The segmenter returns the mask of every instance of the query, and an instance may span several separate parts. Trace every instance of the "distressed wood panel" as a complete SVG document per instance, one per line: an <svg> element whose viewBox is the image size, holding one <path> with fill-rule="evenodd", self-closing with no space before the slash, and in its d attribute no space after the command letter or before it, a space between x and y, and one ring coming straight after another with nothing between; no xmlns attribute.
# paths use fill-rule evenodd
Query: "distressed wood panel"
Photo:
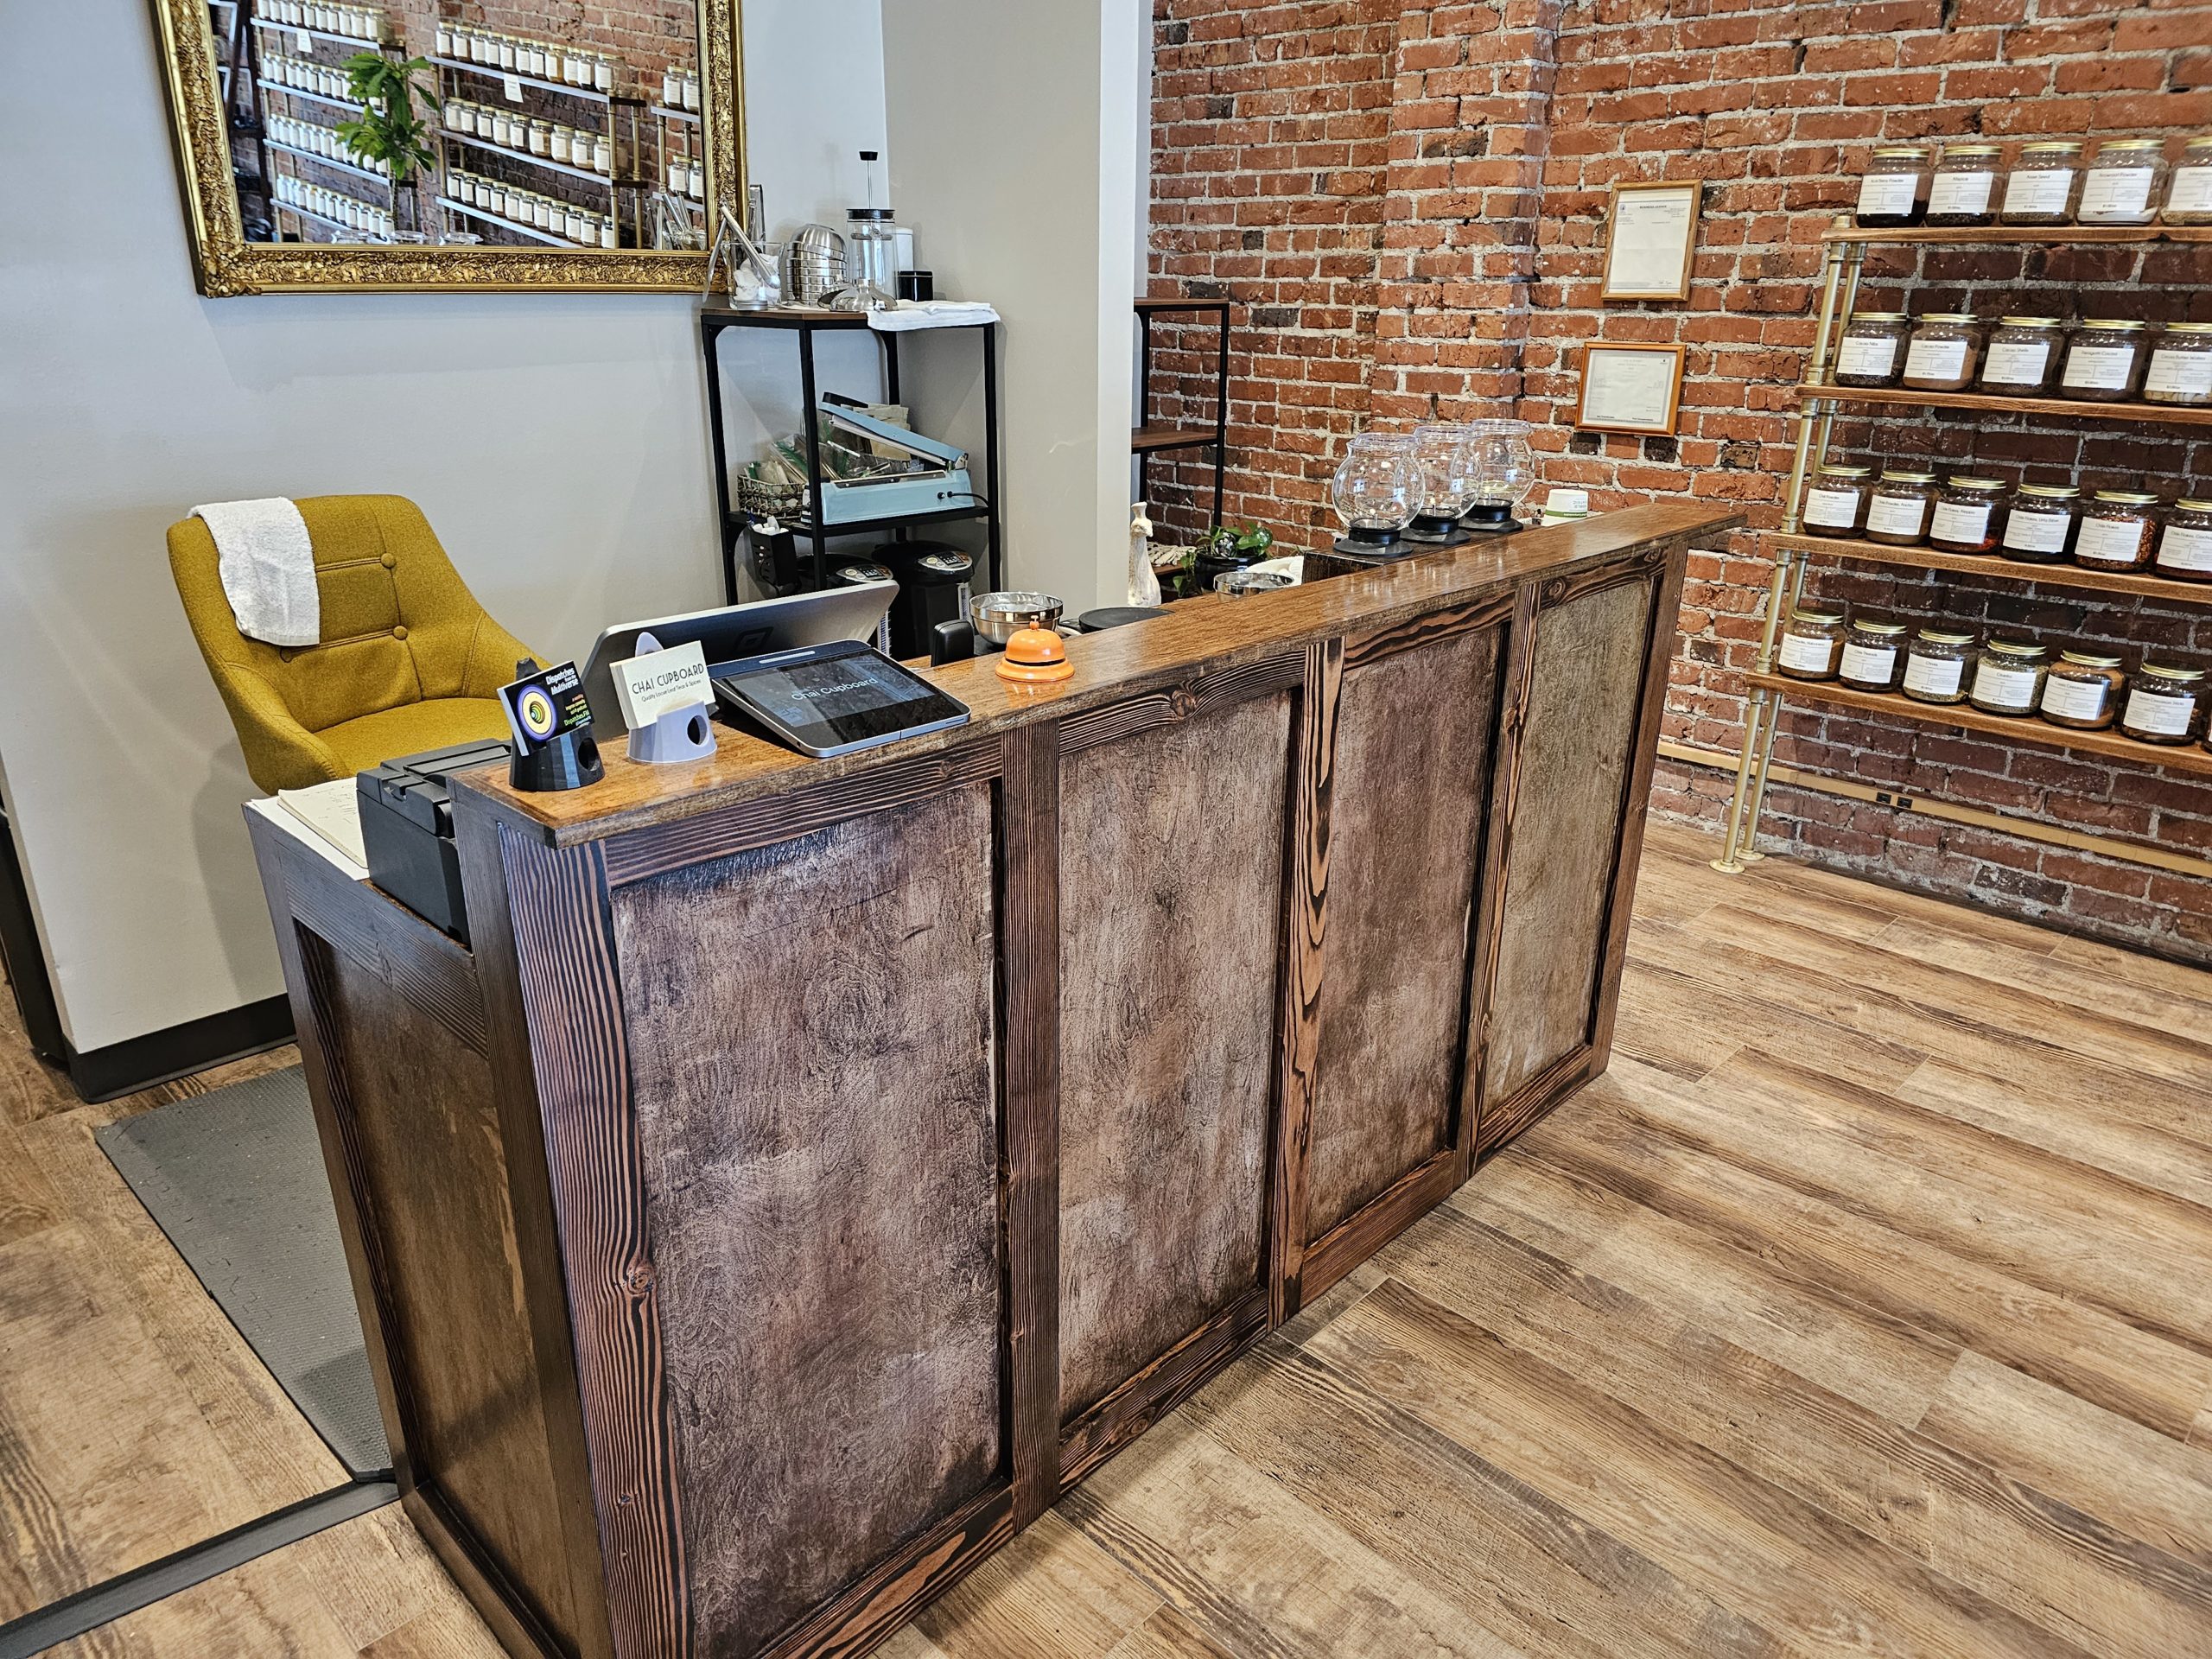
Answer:
<svg viewBox="0 0 2212 1659"><path fill-rule="evenodd" d="M1490 997L1483 1077L1485 1109L1504 1105L1529 1082L1589 1039L1626 786L1631 764L1653 592L1651 579L1625 581L1539 613L1535 626L1531 683L1509 834L1496 976Z"/></svg>
<svg viewBox="0 0 2212 1659"><path fill-rule="evenodd" d="M407 1001L397 985L311 938L311 979L324 1020L323 1041L343 1084L340 1102L357 1198L375 1242L374 1270L394 1315L385 1334L399 1376L414 1479L434 1485L480 1547L558 1630L575 1630L579 1615L565 1571L558 1488L548 1453L491 1077L485 1060Z"/></svg>
<svg viewBox="0 0 2212 1659"><path fill-rule="evenodd" d="M1291 697L1281 692L1070 754L1064 762L1061 840L1063 944L1060 1319L1062 1414L1076 1416L1261 1282Z"/></svg>
<svg viewBox="0 0 2212 1659"><path fill-rule="evenodd" d="M613 903L682 1496L698 1652L724 1659L743 1656L999 1478L1002 1463L998 1116L995 1102L993 830L990 789L980 785L616 890Z"/></svg>
<svg viewBox="0 0 2212 1659"><path fill-rule="evenodd" d="M1502 632L1489 627L1348 667L1339 700L1331 814L1318 1082L1313 1108L1305 1218L1307 1239L1317 1237L1452 1142L1465 1007L1470 914L1480 859Z"/></svg>

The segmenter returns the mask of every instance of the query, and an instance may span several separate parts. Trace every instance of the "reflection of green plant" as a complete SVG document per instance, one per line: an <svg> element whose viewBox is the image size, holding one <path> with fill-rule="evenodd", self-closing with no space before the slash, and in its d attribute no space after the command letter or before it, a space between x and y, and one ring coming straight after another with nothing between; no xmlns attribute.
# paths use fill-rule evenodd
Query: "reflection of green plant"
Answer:
<svg viewBox="0 0 2212 1659"><path fill-rule="evenodd" d="M433 109L441 103L435 91L416 84L415 75L435 69L429 59L397 59L364 51L344 63L351 95L364 106L360 118L339 124L336 130L346 149L356 157L384 166L396 184L405 185L418 168L428 168L435 164L427 124L416 112L415 100L419 96Z"/></svg>
<svg viewBox="0 0 2212 1659"><path fill-rule="evenodd" d="M1264 557L1273 541L1272 532L1255 522L1240 532L1230 525L1217 524L1206 533L1203 543L1220 557L1236 552Z"/></svg>

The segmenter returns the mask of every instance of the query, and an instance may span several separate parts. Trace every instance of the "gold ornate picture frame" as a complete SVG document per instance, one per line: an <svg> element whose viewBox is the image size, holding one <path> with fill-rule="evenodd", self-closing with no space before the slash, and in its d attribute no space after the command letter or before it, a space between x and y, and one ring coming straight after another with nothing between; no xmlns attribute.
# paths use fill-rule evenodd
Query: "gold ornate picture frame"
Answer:
<svg viewBox="0 0 2212 1659"><path fill-rule="evenodd" d="M483 289L550 290L696 289L704 280L704 251L533 248L493 245L262 243L245 239L207 0L152 0L199 291L215 297L287 292ZM707 225L712 226L723 202L742 205L744 194L741 0L698 0L698 55Z"/></svg>

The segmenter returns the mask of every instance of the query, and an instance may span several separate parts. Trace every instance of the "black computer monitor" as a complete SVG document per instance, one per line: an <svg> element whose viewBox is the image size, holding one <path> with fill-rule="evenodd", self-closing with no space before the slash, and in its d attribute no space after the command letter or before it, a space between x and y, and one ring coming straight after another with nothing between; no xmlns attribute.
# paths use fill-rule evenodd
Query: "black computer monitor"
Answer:
<svg viewBox="0 0 2212 1659"><path fill-rule="evenodd" d="M613 664L636 656L639 635L650 632L663 648L697 642L709 666L741 658L842 639L864 639L874 634L899 590L897 582L886 581L833 588L614 626L601 632L588 658L582 681L596 727L603 733L620 733L624 723L613 679Z"/></svg>

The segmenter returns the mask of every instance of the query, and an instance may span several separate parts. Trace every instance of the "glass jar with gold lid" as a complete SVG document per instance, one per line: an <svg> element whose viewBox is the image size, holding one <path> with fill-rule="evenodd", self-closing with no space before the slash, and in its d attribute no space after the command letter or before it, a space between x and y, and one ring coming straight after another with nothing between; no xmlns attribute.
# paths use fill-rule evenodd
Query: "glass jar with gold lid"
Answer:
<svg viewBox="0 0 2212 1659"><path fill-rule="evenodd" d="M1860 183L1854 215L1856 224L1862 227L1897 227L1919 223L1925 213L1929 191L1929 151L1925 146L1882 146L1873 150Z"/></svg>
<svg viewBox="0 0 2212 1659"><path fill-rule="evenodd" d="M1805 532L1839 537L1855 537L1862 531L1866 518L1872 469L1866 467L1825 463L1819 469L1805 497L1801 520Z"/></svg>
<svg viewBox="0 0 2212 1659"><path fill-rule="evenodd" d="M2212 582L2212 499L2180 499L2167 514L2154 560L2154 573L2161 576L2196 582Z"/></svg>
<svg viewBox="0 0 2212 1659"><path fill-rule="evenodd" d="M1799 607L1792 614L1781 636L1775 662L1777 671L1791 677L1815 681L1833 679L1836 675L1846 632L1844 610L1808 603Z"/></svg>
<svg viewBox="0 0 2212 1659"><path fill-rule="evenodd" d="M1976 662L1968 701L1982 712L2011 716L2033 715L2040 703L2048 671L2049 654L2045 647L2028 640L1993 639L1985 645Z"/></svg>
<svg viewBox="0 0 2212 1659"><path fill-rule="evenodd" d="M1870 492L1864 534L1867 540L1896 546L1919 546L1926 538L1935 494L1936 474L1918 470L1885 469Z"/></svg>
<svg viewBox="0 0 2212 1659"><path fill-rule="evenodd" d="M2048 396L2056 380L2065 338L2063 322L2056 317L2015 315L2000 317L1985 347L1978 390L1999 395L2035 397Z"/></svg>
<svg viewBox="0 0 2212 1659"><path fill-rule="evenodd" d="M2151 564L2158 536L2159 498L2156 494L2121 491L2096 491L2081 508L2074 551L2075 562L2085 567L2115 572L2142 570Z"/></svg>
<svg viewBox="0 0 2212 1659"><path fill-rule="evenodd" d="M1840 683L1856 690L1885 693L1896 690L1903 675L1908 625L1904 622L1859 616L1847 627L1836 674Z"/></svg>
<svg viewBox="0 0 2212 1659"><path fill-rule="evenodd" d="M1961 391L1972 385L1980 364L1982 335L1977 319L1970 314L1931 313L1922 315L1910 336L1904 365L1898 384L1905 389L1930 391Z"/></svg>
<svg viewBox="0 0 2212 1659"><path fill-rule="evenodd" d="M2056 563L2063 562L2071 551L2078 515L2079 489L2070 486L2023 485L2018 488L2006 512L1999 548L2005 557L2029 563Z"/></svg>
<svg viewBox="0 0 2212 1659"><path fill-rule="evenodd" d="M2001 480L1955 475L1947 480L1938 490L1930 519L1929 545L1939 550L1954 554L1976 555L1992 552L1997 545L1995 514L2005 490Z"/></svg>
<svg viewBox="0 0 2212 1659"><path fill-rule="evenodd" d="M2123 734L2142 742L2168 746L2185 745L2202 733L2204 726L2204 671L2198 669L2145 661L2135 677L2118 723Z"/></svg>
<svg viewBox="0 0 2212 1659"><path fill-rule="evenodd" d="M1904 343L1910 333L1910 321L1904 312L1854 311L1840 337L1832 375L1836 385L1862 388L1878 388L1893 385L1902 367Z"/></svg>
<svg viewBox="0 0 2212 1659"><path fill-rule="evenodd" d="M2145 226L2157 218L2165 170L2163 140L2153 138L2115 138L2103 141L2087 166L2076 211L2077 222L2085 226Z"/></svg>
<svg viewBox="0 0 2212 1659"><path fill-rule="evenodd" d="M1966 673L1974 656L1974 633L1936 626L1924 626L1918 631L1910 649L1901 690L1909 699L1935 704L1955 704L1967 701Z"/></svg>
<svg viewBox="0 0 2212 1659"><path fill-rule="evenodd" d="M2168 226L2212 225L2212 133L2191 137L2186 143L2181 158L2171 172L2160 218Z"/></svg>
<svg viewBox="0 0 2212 1659"><path fill-rule="evenodd" d="M1993 144L1946 144L1931 176L1924 222L1930 226L1965 227L1995 224L1995 186L2001 148Z"/></svg>
<svg viewBox="0 0 2212 1659"><path fill-rule="evenodd" d="M2082 401L2123 401L2133 398L2143 385L2149 327L2143 319L2085 319L2069 341L2058 390L2060 397Z"/></svg>
<svg viewBox="0 0 2212 1659"><path fill-rule="evenodd" d="M2141 395L2145 402L2178 407L2212 407L2212 322L2184 321L2168 324L2154 342L2145 372Z"/></svg>
<svg viewBox="0 0 2212 1659"><path fill-rule="evenodd" d="M2006 177L1999 219L2006 226L2052 226L2071 224L2079 186L2082 143L2071 141L2040 141L2023 145Z"/></svg>
<svg viewBox="0 0 2212 1659"><path fill-rule="evenodd" d="M2126 679L2118 656L2083 650L2062 652L2058 661L2050 667L2038 709L2047 721L2073 729L2103 730L2116 723Z"/></svg>

